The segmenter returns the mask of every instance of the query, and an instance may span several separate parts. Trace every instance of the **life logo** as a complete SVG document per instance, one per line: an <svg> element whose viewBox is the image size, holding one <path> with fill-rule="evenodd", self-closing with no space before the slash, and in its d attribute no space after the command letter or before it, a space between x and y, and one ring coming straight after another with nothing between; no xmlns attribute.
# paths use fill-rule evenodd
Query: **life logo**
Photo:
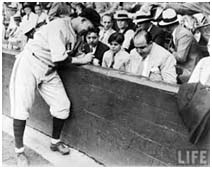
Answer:
<svg viewBox="0 0 212 169"><path fill-rule="evenodd" d="M177 165L192 166L205 166L209 165L209 161L210 159L209 154L209 150L198 150L190 149L188 150L177 150Z"/></svg>

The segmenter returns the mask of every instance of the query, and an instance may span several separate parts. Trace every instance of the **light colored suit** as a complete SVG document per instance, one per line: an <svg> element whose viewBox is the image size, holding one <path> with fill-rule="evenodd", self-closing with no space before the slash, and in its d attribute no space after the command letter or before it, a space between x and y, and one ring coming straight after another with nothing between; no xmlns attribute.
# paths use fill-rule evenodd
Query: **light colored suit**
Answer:
<svg viewBox="0 0 212 169"><path fill-rule="evenodd" d="M149 57L147 66L145 76L150 78L152 80L157 80L175 84L176 82L176 77L177 77L175 65L176 65L176 61L173 55L167 51L167 50L153 42L152 48L150 54L146 57ZM136 50L137 49L133 49L130 53L130 59L127 67L127 71L136 75L143 75L143 66L142 62L144 62L143 58L140 55Z"/></svg>
<svg viewBox="0 0 212 169"><path fill-rule="evenodd" d="M183 82L187 82L187 81L189 78L198 61L202 58L202 53L192 33L188 30L180 25L176 28L176 29L173 35L173 39L175 47L175 52L173 52L173 54L175 57L176 58L178 67L183 70L183 74L179 76L180 80Z"/></svg>

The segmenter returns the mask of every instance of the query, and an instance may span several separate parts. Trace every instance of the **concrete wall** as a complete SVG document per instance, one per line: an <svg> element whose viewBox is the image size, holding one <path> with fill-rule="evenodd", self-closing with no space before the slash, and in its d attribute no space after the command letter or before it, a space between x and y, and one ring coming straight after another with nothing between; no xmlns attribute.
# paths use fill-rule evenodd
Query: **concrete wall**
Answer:
<svg viewBox="0 0 212 169"><path fill-rule="evenodd" d="M107 166L136 166L151 165L156 166L177 165L177 155L176 150L187 149L200 149L204 148L209 149L209 136L196 146L193 145L188 142L188 133L177 111L176 98L176 94L178 90L178 86L173 86L163 83L157 83L149 81L147 79L134 76L130 76L125 73L113 70L109 70L93 66L88 65L80 67L74 66L64 67L59 71L68 95L72 103L71 116L67 121L64 128L62 138L69 145L89 155ZM29 125L51 136L51 129L52 123L48 108L41 97L37 94L28 125ZM10 75L14 60L14 54L9 54L4 50L3 57L3 70L2 74L3 80L3 112L9 116L8 84Z"/></svg>

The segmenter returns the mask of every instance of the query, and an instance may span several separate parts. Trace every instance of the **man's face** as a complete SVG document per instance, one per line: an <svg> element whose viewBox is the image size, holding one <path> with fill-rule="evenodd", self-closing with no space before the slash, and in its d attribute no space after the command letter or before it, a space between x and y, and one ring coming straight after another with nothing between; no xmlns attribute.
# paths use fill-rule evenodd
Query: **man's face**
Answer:
<svg viewBox="0 0 212 169"><path fill-rule="evenodd" d="M27 15L31 13L31 8L30 7L26 7L25 6L24 11L26 14Z"/></svg>
<svg viewBox="0 0 212 169"><path fill-rule="evenodd" d="M112 26L112 20L110 16L104 16L102 19L102 24L105 30L107 30L111 28Z"/></svg>
<svg viewBox="0 0 212 169"><path fill-rule="evenodd" d="M93 32L89 33L88 33L86 37L87 44L88 43L90 46L95 47L98 43L99 39L99 35L98 37L97 33Z"/></svg>
<svg viewBox="0 0 212 169"><path fill-rule="evenodd" d="M13 9L9 9L8 12L9 10L9 15L12 16L16 14L17 10Z"/></svg>
<svg viewBox="0 0 212 169"><path fill-rule="evenodd" d="M78 28L78 33L80 34L86 31L90 28L93 28L93 24L87 19L85 18L81 18L81 20L80 24Z"/></svg>
<svg viewBox="0 0 212 169"><path fill-rule="evenodd" d="M39 15L42 13L40 12L42 12L40 7L39 6L35 6L35 13Z"/></svg>
<svg viewBox="0 0 212 169"><path fill-rule="evenodd" d="M151 41L148 45L145 38L143 37L139 38L134 39L134 45L136 49L136 50L140 55L141 57L145 59L150 52L151 52L152 47L152 43Z"/></svg>
<svg viewBox="0 0 212 169"><path fill-rule="evenodd" d="M112 41L110 44L110 49L111 49L113 53L117 53L121 48L122 45L115 41Z"/></svg>
<svg viewBox="0 0 212 169"><path fill-rule="evenodd" d="M150 22L141 22L143 23L139 23L138 22L137 27L141 29L148 30L148 29L150 26Z"/></svg>
<svg viewBox="0 0 212 169"><path fill-rule="evenodd" d="M119 29L123 29L127 28L128 25L127 20L117 20L117 25Z"/></svg>

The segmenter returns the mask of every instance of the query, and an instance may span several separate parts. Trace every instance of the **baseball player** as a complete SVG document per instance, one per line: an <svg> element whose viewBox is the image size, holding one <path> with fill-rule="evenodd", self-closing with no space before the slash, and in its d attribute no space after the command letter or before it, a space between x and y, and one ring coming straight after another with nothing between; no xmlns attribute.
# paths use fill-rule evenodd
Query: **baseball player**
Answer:
<svg viewBox="0 0 212 169"><path fill-rule="evenodd" d="M60 136L64 123L65 119L68 119L70 107L70 102L65 91L63 84L55 68L56 67L61 64L69 63L76 64L85 64L92 61L92 54L84 54L84 56L78 57L71 57L77 41L77 36L89 29L100 25L100 17L97 12L87 7L81 15L76 18L64 17L55 19L46 25L35 34L34 39L30 40L29 41L22 52L16 56L16 60L12 72L10 82L11 116L14 118L13 123L15 142L15 151L17 155L17 166L26 166L30 164L24 152L23 136L27 118L28 118L35 96L35 90L39 90L38 91L50 108L50 112L53 117L53 128L50 149L53 151L57 151L64 155L69 154L69 148L60 141ZM68 43L70 47L70 50L65 49Z"/></svg>

